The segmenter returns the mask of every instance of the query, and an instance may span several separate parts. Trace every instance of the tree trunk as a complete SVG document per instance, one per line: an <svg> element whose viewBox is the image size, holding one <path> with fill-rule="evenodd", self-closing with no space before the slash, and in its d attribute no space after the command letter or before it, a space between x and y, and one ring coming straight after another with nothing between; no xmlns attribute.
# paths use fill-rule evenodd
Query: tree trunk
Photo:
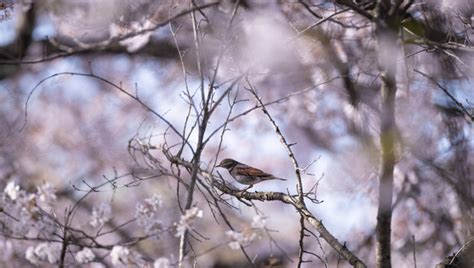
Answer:
<svg viewBox="0 0 474 268"><path fill-rule="evenodd" d="M391 267L391 229L392 207L393 185L393 174L396 158L395 152L396 138L395 103L396 89L396 72L398 45L397 46L399 22L396 15L391 17L388 10L389 5L384 6L380 2L376 33L378 49L378 58L382 81L381 92L380 137L381 153L382 157L381 162L381 174L379 184L379 190L377 222L376 231L377 236L376 249L376 261L377 267L384 268Z"/></svg>

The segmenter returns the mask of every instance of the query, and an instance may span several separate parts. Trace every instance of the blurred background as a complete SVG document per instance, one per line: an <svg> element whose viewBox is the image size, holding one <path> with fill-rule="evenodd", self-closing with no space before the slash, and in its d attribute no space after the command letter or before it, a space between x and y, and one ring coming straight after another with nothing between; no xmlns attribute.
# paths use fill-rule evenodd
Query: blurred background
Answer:
<svg viewBox="0 0 474 268"><path fill-rule="evenodd" d="M380 72L378 66L387 57L396 56L396 81L397 163L395 169L394 215L392 221L392 256L395 267L414 267L413 253L420 267L432 267L461 247L473 234L473 100L472 79L474 75L472 39L474 6L469 0L447 1L414 0L407 12L397 51L392 56L378 53L374 38L375 24L360 12L374 12L358 1L303 0L299 1L162 1L140 0L68 1L64 0L12 1L0 1L0 185L3 190L11 180L28 192L47 182L54 187L57 198L52 209L58 219L93 186L106 184L99 191L90 193L81 203L72 223L76 228L93 233L95 229L89 224L93 209L103 202L111 206L111 215L104 228L112 230L136 217L137 204L157 194L162 198L157 216L169 230L156 237L135 241L132 248L148 261L164 257L176 264L179 241L172 229L182 216L177 203L185 199L174 176L153 176L154 164L145 156L131 149L138 141L158 147L181 142L163 118L180 131L187 128L191 145L195 146L198 134L191 126L197 115L189 111L191 99L200 105L201 75L207 89L219 61L215 82L216 99L225 92L232 81L248 69L260 97L290 143L304 172L303 183L306 190L318 182L317 197L322 203L309 205L310 209L340 241L369 265L373 266L380 154ZM287 153L271 125L244 84L237 83L211 116L205 137L210 137L201 156L200 168L211 170L216 161L229 157L287 179L258 184L251 190L295 192L295 172ZM264 216L266 229L245 247L251 259L256 258L261 265L293 267L298 254L299 218L294 209L277 202L255 202L253 209L231 198L234 208L225 207L225 213L238 231L249 227L256 214ZM229 248L228 226L213 216L204 194L198 193L194 202L204 213L193 227L203 235L192 240L193 251L200 254L196 262L202 267L244 267L248 265L242 251ZM307 267L350 267L324 241L309 240L306 246L324 260L311 256ZM14 266L30 265L24 256L25 248L39 242L29 239L14 239L4 231L0 245L12 253L0 256ZM110 244L137 239L147 233L134 221L118 231L100 237L101 243ZM193 5L205 7L193 13L199 30L199 45L196 49L193 19L189 10ZM97 261L91 267L107 266L110 261L104 252L96 251ZM149 150L151 155L169 169L174 170L159 150ZM227 181L241 187L225 171L217 169ZM228 119L241 114L226 125L223 138L219 129ZM186 148L181 156L190 160L194 154ZM107 179L116 179L118 188L107 183ZM161 118L146 109L140 102L154 110ZM181 174L183 180L189 180L189 174ZM9 217L2 215L2 227ZM239 100L231 107L231 98Z"/></svg>

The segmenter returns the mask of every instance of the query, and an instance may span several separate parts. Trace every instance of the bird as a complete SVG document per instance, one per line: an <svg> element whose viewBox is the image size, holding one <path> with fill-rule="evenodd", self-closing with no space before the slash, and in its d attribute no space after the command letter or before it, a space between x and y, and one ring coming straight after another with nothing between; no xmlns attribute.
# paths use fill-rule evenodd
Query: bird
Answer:
<svg viewBox="0 0 474 268"><path fill-rule="evenodd" d="M221 161L216 167L219 167L227 169L230 175L238 182L242 184L248 185L250 186L244 190L251 188L255 184L263 181L272 180L279 180L286 181L286 179L280 178L256 168L247 165L239 162L233 159L227 158Z"/></svg>

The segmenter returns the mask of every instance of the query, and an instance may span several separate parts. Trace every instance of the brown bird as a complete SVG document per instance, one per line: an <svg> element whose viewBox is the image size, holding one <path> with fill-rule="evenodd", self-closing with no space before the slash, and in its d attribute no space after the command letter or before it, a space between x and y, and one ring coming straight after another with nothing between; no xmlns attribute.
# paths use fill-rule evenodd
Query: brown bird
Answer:
<svg viewBox="0 0 474 268"><path fill-rule="evenodd" d="M263 181L270 180L279 180L286 181L286 180L267 173L259 169L252 167L229 158L226 158L219 163L216 167L221 167L227 169L231 176L237 181L242 184L249 185L251 187L255 184Z"/></svg>

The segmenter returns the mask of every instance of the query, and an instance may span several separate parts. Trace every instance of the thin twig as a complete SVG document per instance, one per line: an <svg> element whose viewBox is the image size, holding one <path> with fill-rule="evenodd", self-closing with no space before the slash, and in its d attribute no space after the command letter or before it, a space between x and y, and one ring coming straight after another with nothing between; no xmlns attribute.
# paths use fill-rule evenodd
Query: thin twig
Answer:
<svg viewBox="0 0 474 268"><path fill-rule="evenodd" d="M299 198L299 202L304 206L304 197L302 181L301 174L301 169L290 145L287 141L285 137L276 123L266 108L261 99L258 95L255 88L250 81L247 76L246 80L250 88L250 92L252 93L259 104L261 109L267 117L273 126L275 131L279 137L282 144L285 148L287 150L288 156L291 160L293 164L296 176L297 182L297 190Z"/></svg>
<svg viewBox="0 0 474 268"><path fill-rule="evenodd" d="M416 254L416 250L415 235L412 235L412 240L413 250L413 254L414 268L417 268Z"/></svg>
<svg viewBox="0 0 474 268"><path fill-rule="evenodd" d="M474 113L471 114L464 106L461 102L460 102L450 93L448 89L443 86L436 80L430 76L420 70L414 69L415 72L427 78L435 84L448 96L448 98L452 100L461 110L470 121L469 123L472 123L474 120Z"/></svg>

